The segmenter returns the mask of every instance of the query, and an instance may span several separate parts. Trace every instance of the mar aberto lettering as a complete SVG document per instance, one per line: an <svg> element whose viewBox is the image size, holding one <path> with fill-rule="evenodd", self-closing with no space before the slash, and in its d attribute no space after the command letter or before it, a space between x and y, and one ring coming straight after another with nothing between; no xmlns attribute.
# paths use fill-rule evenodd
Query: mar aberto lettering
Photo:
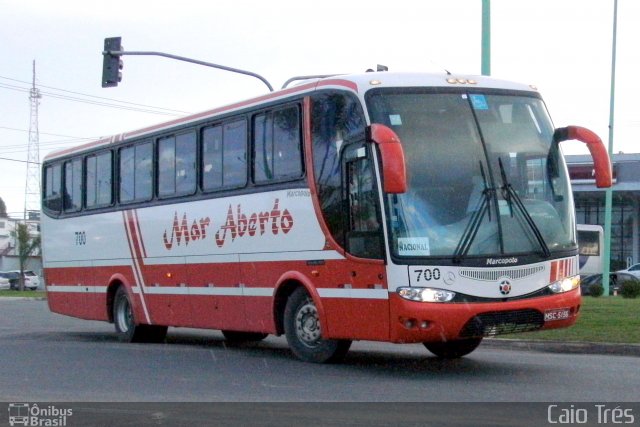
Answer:
<svg viewBox="0 0 640 427"><path fill-rule="evenodd" d="M246 236L250 237L261 236L270 231L274 235L289 233L294 226L294 218L288 209L280 209L280 201L276 198L271 210L249 213L243 211L241 204L234 205L230 204L227 211L226 219L212 235L211 229L215 229L214 223L208 216L196 219L190 219L185 211L181 218L176 210L174 215L172 228L164 231L163 240L166 249L171 250L174 246L187 245L191 242L213 238L218 247L222 247L229 241L233 242L237 238Z"/></svg>

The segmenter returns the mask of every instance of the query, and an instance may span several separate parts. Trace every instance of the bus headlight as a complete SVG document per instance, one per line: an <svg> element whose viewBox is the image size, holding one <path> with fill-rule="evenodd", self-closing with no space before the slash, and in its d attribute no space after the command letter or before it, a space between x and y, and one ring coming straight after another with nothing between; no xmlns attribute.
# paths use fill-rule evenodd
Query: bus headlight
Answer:
<svg viewBox="0 0 640 427"><path fill-rule="evenodd" d="M580 284L580 276L572 276L574 277L569 277L555 282L549 285L549 289L554 293L561 293L570 291L577 288Z"/></svg>
<svg viewBox="0 0 640 427"><path fill-rule="evenodd" d="M398 293L402 298L413 301L424 302L449 302L455 297L455 293L447 290L431 288L411 287L403 287L398 289Z"/></svg>

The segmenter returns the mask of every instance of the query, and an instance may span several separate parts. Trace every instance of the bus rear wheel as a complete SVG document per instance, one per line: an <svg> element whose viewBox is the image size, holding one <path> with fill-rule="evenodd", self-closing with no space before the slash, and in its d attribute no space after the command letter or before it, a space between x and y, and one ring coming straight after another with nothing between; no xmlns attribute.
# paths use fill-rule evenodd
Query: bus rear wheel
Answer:
<svg viewBox="0 0 640 427"><path fill-rule="evenodd" d="M320 321L317 309L312 299L304 288L298 288L292 293L287 302L284 314L284 328L288 344L295 356L304 361L316 363L327 363L340 361L347 354L352 342L348 340L327 340L322 338Z"/></svg>
<svg viewBox="0 0 640 427"><path fill-rule="evenodd" d="M428 342L424 343L425 347L432 353L440 358L449 359L456 359L467 355L474 351L480 344L482 340L482 336L478 338L473 338L454 340L443 342Z"/></svg>
<svg viewBox="0 0 640 427"><path fill-rule="evenodd" d="M120 341L127 342L139 342L156 343L163 342L166 336L167 330L167 326L150 325L136 324L130 300L125 288L121 286L117 291L114 299L113 310L113 316L116 332Z"/></svg>

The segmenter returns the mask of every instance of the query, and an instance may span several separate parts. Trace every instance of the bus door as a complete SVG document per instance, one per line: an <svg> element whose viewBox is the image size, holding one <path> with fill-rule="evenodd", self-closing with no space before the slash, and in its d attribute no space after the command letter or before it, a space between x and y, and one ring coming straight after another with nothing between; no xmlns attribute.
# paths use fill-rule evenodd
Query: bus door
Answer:
<svg viewBox="0 0 640 427"><path fill-rule="evenodd" d="M380 199L376 182L371 150L362 142L344 147L343 160L343 187L345 191L347 217L345 243L347 252L355 258L350 257L342 274L343 298L331 302L334 308L329 327L333 333L346 326L350 335L357 335L357 339L388 339L389 319L388 296L385 273L381 210L379 204Z"/></svg>

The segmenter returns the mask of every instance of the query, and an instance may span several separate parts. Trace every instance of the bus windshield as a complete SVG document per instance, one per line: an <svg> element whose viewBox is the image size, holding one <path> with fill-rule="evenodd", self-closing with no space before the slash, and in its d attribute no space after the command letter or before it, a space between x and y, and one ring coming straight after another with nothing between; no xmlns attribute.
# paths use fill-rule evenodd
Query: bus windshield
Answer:
<svg viewBox="0 0 640 427"><path fill-rule="evenodd" d="M571 208L573 202L565 164L557 143L553 143L553 128L543 103L535 94L490 91L485 93L467 91L447 92L419 89L381 89L370 92L366 97L372 123L382 123L392 128L400 136L406 159L408 187L407 193L387 196L387 208L390 220L391 250L398 257L450 257L456 262L467 256L489 257L495 256L539 254L545 259L553 253L576 249L574 213Z"/></svg>

